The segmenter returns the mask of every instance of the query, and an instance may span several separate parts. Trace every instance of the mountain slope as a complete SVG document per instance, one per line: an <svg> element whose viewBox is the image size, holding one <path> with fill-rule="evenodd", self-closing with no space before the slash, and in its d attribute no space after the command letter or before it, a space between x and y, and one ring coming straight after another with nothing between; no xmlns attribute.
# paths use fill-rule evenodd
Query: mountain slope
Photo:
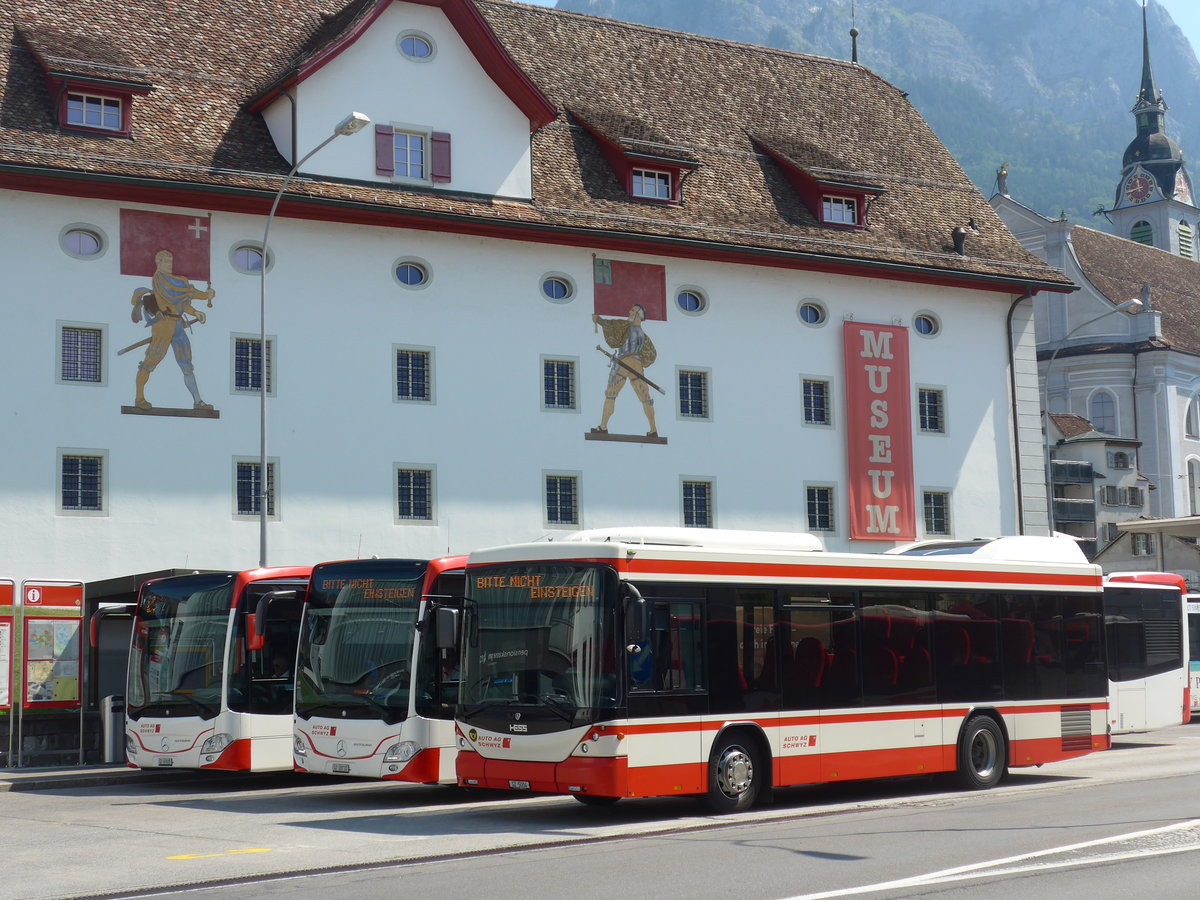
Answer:
<svg viewBox="0 0 1200 900"><path fill-rule="evenodd" d="M922 0L612 0L559 0L558 8L672 29L825 56L851 58L850 27L857 27L859 61L903 89L984 194L992 193L999 164L1008 162L1010 192L1020 201L1052 217L1064 210L1069 217L1102 228L1108 223L1092 212L1112 204L1124 149L1136 132L1130 110L1139 87L1142 56L1141 8L1135 0ZM1181 146L1200 158L1200 67L1192 48L1165 9L1152 0L1148 10L1151 56L1156 80L1168 104L1167 131Z"/></svg>

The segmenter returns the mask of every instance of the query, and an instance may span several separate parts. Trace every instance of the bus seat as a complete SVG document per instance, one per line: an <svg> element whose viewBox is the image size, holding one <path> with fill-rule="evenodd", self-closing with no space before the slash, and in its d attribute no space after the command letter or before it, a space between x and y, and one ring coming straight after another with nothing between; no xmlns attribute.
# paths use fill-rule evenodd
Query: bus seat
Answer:
<svg viewBox="0 0 1200 900"><path fill-rule="evenodd" d="M802 638L796 647L793 666L795 674L794 683L801 687L818 688L821 684L827 663L827 658L825 650L819 639L812 636Z"/></svg>

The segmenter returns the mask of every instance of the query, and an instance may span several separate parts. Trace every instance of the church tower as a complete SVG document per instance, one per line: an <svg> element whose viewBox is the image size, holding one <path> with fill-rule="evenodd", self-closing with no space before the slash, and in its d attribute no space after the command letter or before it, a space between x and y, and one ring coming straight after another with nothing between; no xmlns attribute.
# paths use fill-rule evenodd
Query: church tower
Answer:
<svg viewBox="0 0 1200 900"><path fill-rule="evenodd" d="M1200 209L1194 205L1192 190L1181 149L1165 132L1165 115L1167 107L1155 83L1150 58L1145 0L1143 0L1143 60L1140 89L1131 112L1135 118L1137 133L1125 150L1121 178L1116 191L1114 206L1108 213L1116 234L1149 245L1192 259L1197 259L1196 231L1200 223Z"/></svg>

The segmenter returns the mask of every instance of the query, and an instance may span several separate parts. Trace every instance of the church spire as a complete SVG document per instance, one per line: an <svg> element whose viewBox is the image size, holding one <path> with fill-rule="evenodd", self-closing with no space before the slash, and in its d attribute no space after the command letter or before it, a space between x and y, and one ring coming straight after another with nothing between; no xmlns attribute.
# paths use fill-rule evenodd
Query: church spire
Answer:
<svg viewBox="0 0 1200 900"><path fill-rule="evenodd" d="M1143 56L1140 88L1135 105L1131 111L1137 118L1139 134L1162 131L1166 105L1155 83L1151 62L1148 33L1146 0L1143 0L1142 15L1143 37Z"/></svg>

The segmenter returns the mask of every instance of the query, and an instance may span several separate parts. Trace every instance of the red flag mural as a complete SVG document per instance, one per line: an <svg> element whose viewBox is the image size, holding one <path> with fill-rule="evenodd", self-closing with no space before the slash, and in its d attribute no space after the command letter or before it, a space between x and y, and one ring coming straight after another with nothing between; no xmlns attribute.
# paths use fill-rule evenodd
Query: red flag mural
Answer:
<svg viewBox="0 0 1200 900"><path fill-rule="evenodd" d="M207 216L172 214L141 210L121 209L120 214L120 273L128 275L153 276L156 271L155 255L163 249L173 253L173 273L183 278L209 281L210 277L211 218Z"/></svg>
<svg viewBox="0 0 1200 900"><path fill-rule="evenodd" d="M666 320L666 293L665 266L596 258L594 262L594 312L600 315L625 318L634 304L640 304L644 309L648 320Z"/></svg>
<svg viewBox="0 0 1200 900"><path fill-rule="evenodd" d="M910 389L908 355L908 333L905 328L845 322L843 334L846 398L848 483L850 538L858 540L915 541L915 492L913 480Z"/></svg>

